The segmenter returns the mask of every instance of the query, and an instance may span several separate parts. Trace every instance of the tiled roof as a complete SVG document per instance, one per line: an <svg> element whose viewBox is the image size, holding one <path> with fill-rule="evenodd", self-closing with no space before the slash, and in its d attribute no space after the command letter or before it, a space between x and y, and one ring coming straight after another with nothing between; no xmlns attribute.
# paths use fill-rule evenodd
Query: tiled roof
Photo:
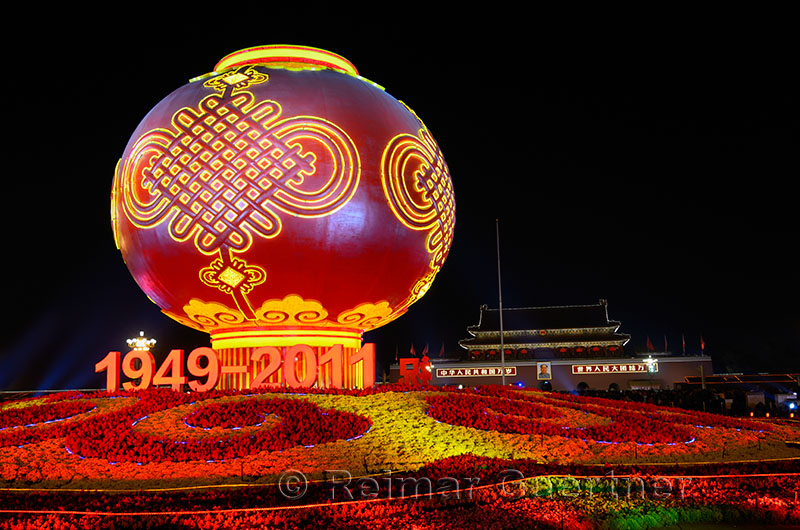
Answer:
<svg viewBox="0 0 800 530"><path fill-rule="evenodd" d="M564 306L517 308L503 308L503 331L520 330L537 330L587 328L618 326L619 322L608 320L605 302L594 305ZM486 306L481 306L480 324L467 328L476 331L499 331L499 309L491 309Z"/></svg>
<svg viewBox="0 0 800 530"><path fill-rule="evenodd" d="M608 320L607 305L602 299L597 305L584 305L517 308L503 308L503 320L504 342L510 346L516 344L531 347L540 344L545 348L555 344L614 344L623 345L629 341L630 335L616 332L620 322ZM479 324L466 328L474 336L459 341L460 345L465 348L496 344L499 340L499 309L491 309L484 305L481 309ZM556 330L577 330L561 332Z"/></svg>

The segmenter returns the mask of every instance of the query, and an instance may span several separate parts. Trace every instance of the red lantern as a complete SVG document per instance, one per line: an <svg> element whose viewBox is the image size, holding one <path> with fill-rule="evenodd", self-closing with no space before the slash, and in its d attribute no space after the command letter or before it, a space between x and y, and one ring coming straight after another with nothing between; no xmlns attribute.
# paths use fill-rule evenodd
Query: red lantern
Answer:
<svg viewBox="0 0 800 530"><path fill-rule="evenodd" d="M444 262L452 242L455 219L455 202L448 168L433 136L413 112L377 85L359 76L354 66L345 59L327 51L297 46L264 46L235 52L222 59L211 72L174 91L151 110L134 132L116 169L112 198L112 221L117 244L129 269L139 286L168 316L189 327L208 332L224 366L248 364L252 348L267 345L281 347L302 343L323 350L340 343L351 353L360 348L362 333L396 319L426 292ZM258 368L250 366L232 386L245 386Z"/></svg>

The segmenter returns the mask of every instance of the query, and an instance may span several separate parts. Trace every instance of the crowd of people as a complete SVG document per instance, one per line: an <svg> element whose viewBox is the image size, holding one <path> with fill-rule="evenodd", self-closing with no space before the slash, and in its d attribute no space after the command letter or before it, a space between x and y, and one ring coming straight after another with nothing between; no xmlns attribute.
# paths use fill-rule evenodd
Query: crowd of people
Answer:
<svg viewBox="0 0 800 530"><path fill-rule="evenodd" d="M763 398L757 393L757 398L749 404L747 390L743 389L726 390L693 388L685 389L677 388L671 389L582 390L579 394L587 396L651 404L741 417L748 416L765 417L768 413L772 417L786 417L795 412L800 413L800 410L790 408L795 399L779 403L775 397L777 393L774 389L767 389L763 391ZM797 388L785 389L786 393L797 392Z"/></svg>

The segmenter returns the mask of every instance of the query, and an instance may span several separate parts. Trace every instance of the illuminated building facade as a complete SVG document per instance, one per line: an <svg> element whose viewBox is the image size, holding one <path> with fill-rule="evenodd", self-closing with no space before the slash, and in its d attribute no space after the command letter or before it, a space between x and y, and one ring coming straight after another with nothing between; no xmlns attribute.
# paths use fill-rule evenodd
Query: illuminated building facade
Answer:
<svg viewBox="0 0 800 530"><path fill-rule="evenodd" d="M629 335L618 333L620 322L609 320L606 301L602 300L596 305L519 308L503 308L503 342L506 358L510 360L618 357L622 352L624 346L630 339ZM472 361L499 360L501 344L499 311L483 305L480 309L479 323L466 329L473 336L458 343L468 351L467 359Z"/></svg>
<svg viewBox="0 0 800 530"><path fill-rule="evenodd" d="M503 347L505 358L501 359L499 310L481 306L478 324L467 327L470 337L458 343L466 351L463 360L432 359L430 384L474 386L502 383L504 372L506 384L549 390L570 391L585 389L608 390L671 388L696 376L711 375L713 371L710 356L673 356L661 351L644 356L627 354L624 347L630 340L630 335L619 332L620 322L609 319L607 302L601 299L598 304L588 305L503 309ZM390 368L390 380L397 381L412 369L413 359L399 359L399 363Z"/></svg>

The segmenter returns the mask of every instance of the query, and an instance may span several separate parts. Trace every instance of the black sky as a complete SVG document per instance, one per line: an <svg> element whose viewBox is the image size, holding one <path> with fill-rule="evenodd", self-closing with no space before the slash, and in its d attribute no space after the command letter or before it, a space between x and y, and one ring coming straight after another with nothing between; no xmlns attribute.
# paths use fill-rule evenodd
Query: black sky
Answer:
<svg viewBox="0 0 800 530"><path fill-rule="evenodd" d="M155 354L207 344L207 337L165 318L136 286L113 243L109 218L109 197L114 168L133 130L152 106L194 76L208 72L226 53L259 44L303 44L331 50L351 60L362 74L414 109L436 137L450 168L456 194L456 233L450 256L429 293L402 318L364 337L376 344L382 365L413 345L456 354L468 325L477 323L479 304L498 305L495 220L499 218L504 307L582 304L608 299L610 313L632 337L631 348L643 349L647 337L678 352L683 333L690 353L698 352L701 334L718 371L800 371L800 276L798 262L797 154L798 108L797 84L790 83L795 51L780 27L744 17L735 24L677 20L656 32L652 17L637 25L574 24L568 19L517 19L507 14L476 13L455 18L403 14L394 22L329 13L295 24L232 26L212 38L169 19L144 30L95 23L31 24L27 38L15 39L4 68L5 160L4 341L0 349L0 389L100 387L93 364L142 329L160 340Z"/></svg>

